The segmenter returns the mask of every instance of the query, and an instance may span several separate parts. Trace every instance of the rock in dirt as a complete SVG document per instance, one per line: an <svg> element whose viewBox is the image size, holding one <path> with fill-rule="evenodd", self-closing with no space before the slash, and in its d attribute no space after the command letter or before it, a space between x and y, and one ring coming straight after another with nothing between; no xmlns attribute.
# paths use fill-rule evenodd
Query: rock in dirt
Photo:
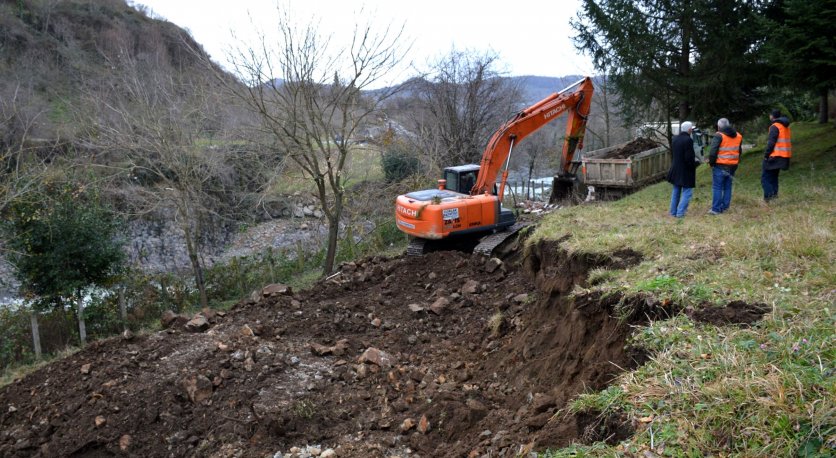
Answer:
<svg viewBox="0 0 836 458"><path fill-rule="evenodd" d="M519 304L526 303L524 302L528 301L529 295L526 293L522 293L514 296L512 300L516 303Z"/></svg>
<svg viewBox="0 0 836 458"><path fill-rule="evenodd" d="M400 427L400 429L402 433L406 433L415 427L415 421L410 418L406 418L402 423Z"/></svg>
<svg viewBox="0 0 836 458"><path fill-rule="evenodd" d="M196 375L184 379L181 383L187 394L190 401L196 404L211 398L213 393L213 384L208 378L202 375Z"/></svg>
<svg viewBox="0 0 836 458"><path fill-rule="evenodd" d="M425 311L424 307L419 304L415 303L412 303L408 305L408 307L412 312L417 313Z"/></svg>
<svg viewBox="0 0 836 458"><path fill-rule="evenodd" d="M531 406L534 413L537 414L545 412L550 409L556 406L556 401L554 397L542 393L538 393L534 395Z"/></svg>
<svg viewBox="0 0 836 458"><path fill-rule="evenodd" d="M498 258L493 257L495 258L490 258L485 264L485 268L486 272L491 273L492 273L498 269L503 265L503 261L502 261Z"/></svg>
<svg viewBox="0 0 836 458"><path fill-rule="evenodd" d="M267 297L283 295L292 295L292 287L283 284L278 283L265 286L262 290L262 296Z"/></svg>
<svg viewBox="0 0 836 458"><path fill-rule="evenodd" d="M313 354L319 356L327 356L329 355L340 356L344 355L347 349L348 345L348 339L341 339L333 346L327 346L316 343L311 343L310 347Z"/></svg>
<svg viewBox="0 0 836 458"><path fill-rule="evenodd" d="M119 442L119 446L122 451L127 451L130 447L132 439L131 435L127 434L120 436Z"/></svg>
<svg viewBox="0 0 836 458"><path fill-rule="evenodd" d="M166 310L161 317L161 324L164 329L173 328L179 328L184 326L190 319L189 317L183 315L177 314L170 310Z"/></svg>
<svg viewBox="0 0 836 458"><path fill-rule="evenodd" d="M195 315L190 321L185 324L185 329L190 332L202 332L206 331L209 327L209 321L204 315L200 314Z"/></svg>
<svg viewBox="0 0 836 458"><path fill-rule="evenodd" d="M462 287L462 294L476 294L480 289L480 285L478 281L470 279Z"/></svg>
<svg viewBox="0 0 836 458"><path fill-rule="evenodd" d="M422 415L422 416L419 421L417 428L417 430L423 434L427 434L430 430L431 429L431 425L429 421L426 416L427 415Z"/></svg>
<svg viewBox="0 0 836 458"><path fill-rule="evenodd" d="M100 415L98 416L96 416L94 421L97 428L105 425L107 421L105 417Z"/></svg>
<svg viewBox="0 0 836 458"><path fill-rule="evenodd" d="M374 347L368 347L359 358L359 363L370 363L385 368L391 367L394 362L393 358L388 354Z"/></svg>
<svg viewBox="0 0 836 458"><path fill-rule="evenodd" d="M91 370L91 364L89 363L82 365L80 369L81 374L86 375L90 374Z"/></svg>
<svg viewBox="0 0 836 458"><path fill-rule="evenodd" d="M445 297L440 297L430 306L430 310L437 315L441 315L448 307L450 303L449 299Z"/></svg>

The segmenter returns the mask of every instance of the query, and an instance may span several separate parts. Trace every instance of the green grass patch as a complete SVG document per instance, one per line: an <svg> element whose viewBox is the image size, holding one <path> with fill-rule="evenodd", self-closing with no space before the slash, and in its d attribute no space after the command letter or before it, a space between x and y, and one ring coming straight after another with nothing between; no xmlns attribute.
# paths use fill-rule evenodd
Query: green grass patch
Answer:
<svg viewBox="0 0 836 458"><path fill-rule="evenodd" d="M763 204L760 182L762 147L746 152L736 176L731 210L722 216L707 215L711 195L709 167L701 167L689 213L683 221L667 217L671 185L658 183L617 202L579 206L555 213L539 226L531 241L571 236L561 245L570 252L605 253L630 247L645 255L640 265L617 271L593 270L591 279L595 289L626 295L644 293L685 306L724 305L733 300L767 304L773 311L752 327L714 326L694 322L685 314L636 329L630 344L647 349L653 355L649 363L623 375L604 391L581 394L569 407L571 412L592 411L625 413L637 427L634 437L616 446L596 444L551 451L541 456L687 456L833 456L836 445L836 268L834 189L836 185L836 130L833 125L793 124L794 155L791 169L781 173L779 199L768 205Z"/></svg>

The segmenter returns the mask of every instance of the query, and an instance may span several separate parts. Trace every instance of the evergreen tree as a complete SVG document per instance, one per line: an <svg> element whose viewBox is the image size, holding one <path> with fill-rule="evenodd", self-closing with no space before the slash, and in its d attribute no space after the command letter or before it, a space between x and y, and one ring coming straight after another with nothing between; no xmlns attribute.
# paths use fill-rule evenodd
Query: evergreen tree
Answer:
<svg viewBox="0 0 836 458"><path fill-rule="evenodd" d="M25 294L37 296L42 304L63 306L68 299L76 299L80 339L83 345L86 340L83 306L84 292L92 286L108 286L110 281L119 273L125 257L122 248L122 241L118 239L120 224L113 214L94 197L77 191L63 194L58 200L50 201L44 199L16 202L11 205L9 218L3 227L7 240L9 259L14 268Z"/></svg>
<svg viewBox="0 0 836 458"><path fill-rule="evenodd" d="M620 95L620 105L628 120L639 121L650 108L658 108L664 118L693 119L704 122L712 121L722 116L742 120L759 113L764 108L758 104L758 87L763 85L764 65L760 62L759 47L764 31L757 26L761 13L761 2L748 1L691 0L584 0L582 10L572 24L576 32L574 39L577 49L591 54L597 69L609 71L615 89Z"/></svg>
<svg viewBox="0 0 836 458"><path fill-rule="evenodd" d="M828 120L828 91L836 88L836 11L836 0L785 0L776 16L767 21L768 34L767 47L773 84L785 85L806 91L811 91L820 97L819 112L819 121L825 124Z"/></svg>

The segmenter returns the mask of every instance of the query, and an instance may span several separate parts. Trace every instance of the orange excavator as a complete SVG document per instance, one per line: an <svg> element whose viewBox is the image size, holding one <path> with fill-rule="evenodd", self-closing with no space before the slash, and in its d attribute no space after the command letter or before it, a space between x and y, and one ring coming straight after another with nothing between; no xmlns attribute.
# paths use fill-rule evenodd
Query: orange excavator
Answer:
<svg viewBox="0 0 836 458"><path fill-rule="evenodd" d="M438 188L418 191L398 196L396 200L396 222L399 229L412 237L407 251L408 255L420 255L429 249L428 242L446 239L460 239L465 235L477 240L474 251L489 255L493 249L524 226L517 222L513 211L500 207L505 192L511 155L515 144L568 111L568 119L559 172L555 179L552 199L564 197L572 190L578 165L573 159L577 149L581 148L593 93L592 79L587 77L515 114L493 134L484 151L479 165L471 164L445 168L443 179L438 180Z"/></svg>

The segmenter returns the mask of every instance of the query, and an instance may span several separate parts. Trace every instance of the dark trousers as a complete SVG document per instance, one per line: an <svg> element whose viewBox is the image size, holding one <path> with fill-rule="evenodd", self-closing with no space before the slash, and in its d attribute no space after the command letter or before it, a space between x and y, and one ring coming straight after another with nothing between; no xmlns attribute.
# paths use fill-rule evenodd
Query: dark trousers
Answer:
<svg viewBox="0 0 836 458"><path fill-rule="evenodd" d="M769 170L764 167L762 171L761 182L765 200L768 201L777 197L779 189L779 177L780 169Z"/></svg>

